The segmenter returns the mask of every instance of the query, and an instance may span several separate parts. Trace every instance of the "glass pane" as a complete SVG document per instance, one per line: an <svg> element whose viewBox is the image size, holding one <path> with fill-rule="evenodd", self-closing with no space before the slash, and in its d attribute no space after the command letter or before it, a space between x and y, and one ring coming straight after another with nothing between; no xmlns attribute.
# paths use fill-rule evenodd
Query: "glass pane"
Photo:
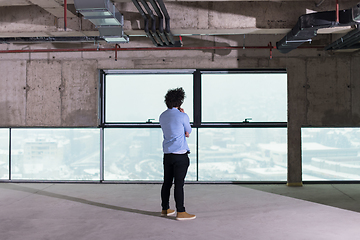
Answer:
<svg viewBox="0 0 360 240"><path fill-rule="evenodd" d="M302 176L303 180L360 180L360 128L302 128Z"/></svg>
<svg viewBox="0 0 360 240"><path fill-rule="evenodd" d="M199 180L204 181L286 181L287 177L287 128L281 128L203 128L199 130Z"/></svg>
<svg viewBox="0 0 360 240"><path fill-rule="evenodd" d="M12 179L56 180L100 180L100 129L12 129L12 142L11 146L12 170Z"/></svg>
<svg viewBox="0 0 360 240"><path fill-rule="evenodd" d="M9 179L9 129L0 129L0 179Z"/></svg>
<svg viewBox="0 0 360 240"><path fill-rule="evenodd" d="M241 122L248 118L252 118L252 122L287 122L287 73L281 73L275 74L256 73L252 74L202 74L202 121L207 122Z"/></svg>
<svg viewBox="0 0 360 240"><path fill-rule="evenodd" d="M167 91L174 88L181 87L185 90L186 96L183 107L190 118L191 123L193 118L193 75L191 74L135 74L130 75L124 74L119 75L106 75L106 84L105 117L107 123L122 122L136 122L145 123L149 119L154 119L153 122L159 122L158 118L163 111L167 108L164 102L164 97Z"/></svg>
<svg viewBox="0 0 360 240"><path fill-rule="evenodd" d="M163 137L161 128L144 128L140 129L105 129L105 171L104 176L105 180L148 180L163 181L163 156L162 145ZM189 153L190 163L186 180L196 180L196 154L195 149L196 131L195 128L188 139L188 144L192 153L190 155Z"/></svg>

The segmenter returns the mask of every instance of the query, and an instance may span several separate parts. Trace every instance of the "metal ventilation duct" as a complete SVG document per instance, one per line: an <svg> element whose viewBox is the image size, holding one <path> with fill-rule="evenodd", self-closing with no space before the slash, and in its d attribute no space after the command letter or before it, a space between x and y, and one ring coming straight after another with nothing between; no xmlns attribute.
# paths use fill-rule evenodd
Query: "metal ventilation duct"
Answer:
<svg viewBox="0 0 360 240"><path fill-rule="evenodd" d="M100 37L104 39L105 41L113 43L125 43L129 42L128 36L124 34L123 30L124 20L123 15L116 9L115 5L108 0L74 0L76 10L84 16L84 18L90 21L99 29Z"/></svg>
<svg viewBox="0 0 360 240"><path fill-rule="evenodd" d="M339 12L339 21L337 21L336 16L336 11L319 12L303 15L299 17L298 21L291 31L276 44L277 49L282 53L287 53L295 49L299 46L305 42L311 42L311 39L317 35L317 30L324 28L328 28L340 26L352 26L358 24L360 21L360 5L358 5L350 9L346 9Z"/></svg>

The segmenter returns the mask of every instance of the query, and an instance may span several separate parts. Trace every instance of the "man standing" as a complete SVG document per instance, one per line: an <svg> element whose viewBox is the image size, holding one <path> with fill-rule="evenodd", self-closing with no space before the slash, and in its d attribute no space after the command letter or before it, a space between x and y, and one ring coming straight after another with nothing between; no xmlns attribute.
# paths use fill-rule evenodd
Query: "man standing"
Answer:
<svg viewBox="0 0 360 240"><path fill-rule="evenodd" d="M177 215L176 220L186 220L195 219L196 215L189 214L185 211L184 202L184 192L183 188L185 179L189 165L189 159L188 155L190 152L186 139L190 134L192 130L190 125L188 116L181 107L185 97L185 93L182 87L174 89L170 89L165 96L165 102L168 108L168 109L161 114L159 120L163 133L164 140L163 141L163 147L164 157L163 161L164 169L164 180L161 191L162 207L162 216L168 216L175 215L175 211L170 209L169 203L170 191L174 179L174 196L176 204Z"/></svg>

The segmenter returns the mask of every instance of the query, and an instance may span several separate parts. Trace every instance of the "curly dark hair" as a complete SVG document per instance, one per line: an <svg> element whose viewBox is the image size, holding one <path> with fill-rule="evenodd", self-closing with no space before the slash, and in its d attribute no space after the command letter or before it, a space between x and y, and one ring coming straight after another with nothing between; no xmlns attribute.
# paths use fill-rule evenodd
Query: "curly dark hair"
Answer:
<svg viewBox="0 0 360 240"><path fill-rule="evenodd" d="M168 108L178 107L179 108L182 104L184 100L185 96L185 92L183 88L181 87L173 89L169 89L165 96L165 100L164 101L166 104Z"/></svg>

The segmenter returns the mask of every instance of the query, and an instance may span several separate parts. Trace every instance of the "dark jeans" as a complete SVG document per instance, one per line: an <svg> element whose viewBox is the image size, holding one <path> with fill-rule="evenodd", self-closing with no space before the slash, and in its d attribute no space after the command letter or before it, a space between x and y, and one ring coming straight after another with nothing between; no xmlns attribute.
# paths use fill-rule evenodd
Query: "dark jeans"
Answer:
<svg viewBox="0 0 360 240"><path fill-rule="evenodd" d="M164 154L164 159L163 163L164 167L164 180L161 191L162 205L162 210L166 210L169 209L169 204L170 190L172 185L174 179L174 196L176 204L176 208L177 212L185 212L184 201L184 191L183 189L185 176L186 176L189 165L189 159L188 154Z"/></svg>

